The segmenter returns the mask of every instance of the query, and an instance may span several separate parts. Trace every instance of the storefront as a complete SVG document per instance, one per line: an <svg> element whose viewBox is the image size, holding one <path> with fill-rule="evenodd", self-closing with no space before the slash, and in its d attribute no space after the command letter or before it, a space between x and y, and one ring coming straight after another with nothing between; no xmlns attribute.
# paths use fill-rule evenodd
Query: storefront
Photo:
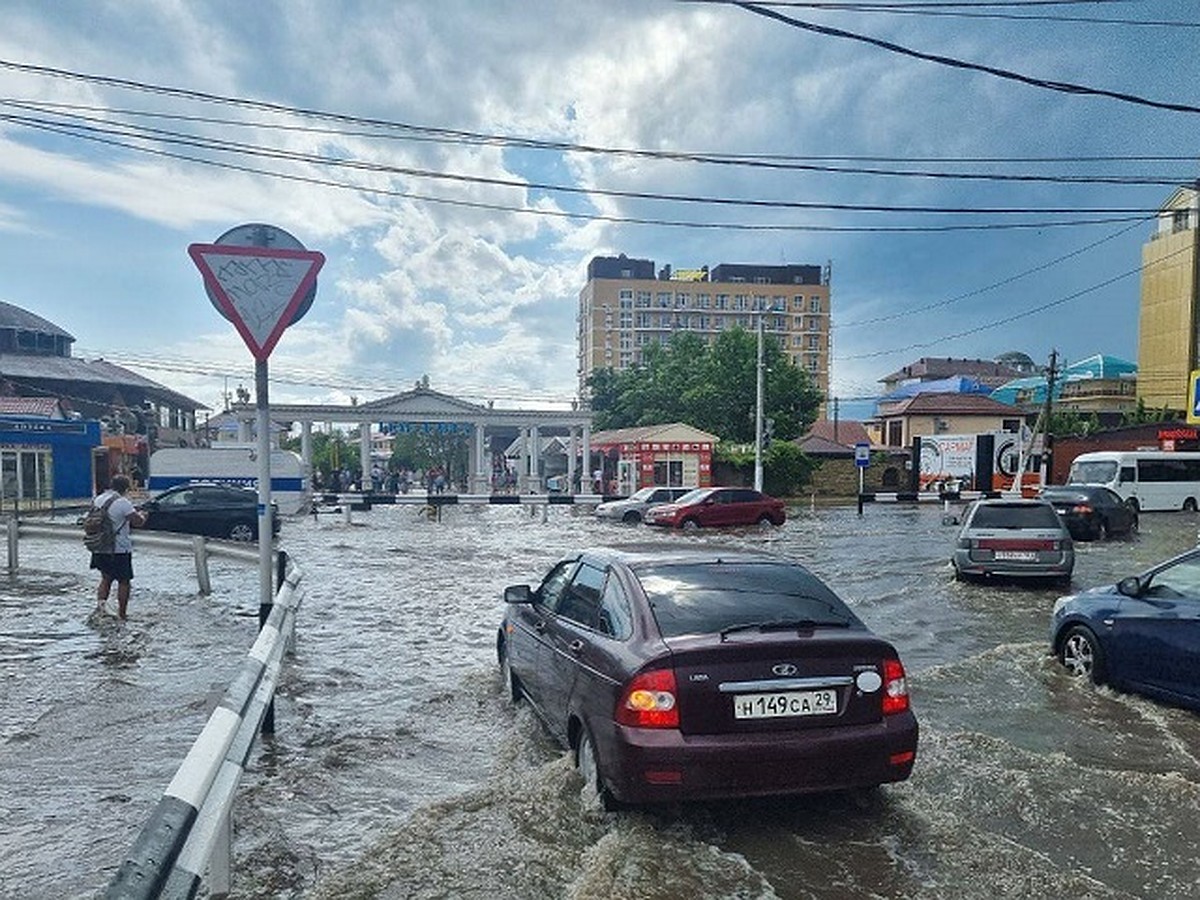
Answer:
<svg viewBox="0 0 1200 900"><path fill-rule="evenodd" d="M707 487L712 485L712 459L717 437L682 423L596 432L592 437L592 448L601 458L605 493L628 495L642 487L659 486Z"/></svg>
<svg viewBox="0 0 1200 900"><path fill-rule="evenodd" d="M36 417L0 416L0 509L10 509L59 500L90 498L93 494L93 450L101 444L99 422L86 420L55 420Z"/></svg>

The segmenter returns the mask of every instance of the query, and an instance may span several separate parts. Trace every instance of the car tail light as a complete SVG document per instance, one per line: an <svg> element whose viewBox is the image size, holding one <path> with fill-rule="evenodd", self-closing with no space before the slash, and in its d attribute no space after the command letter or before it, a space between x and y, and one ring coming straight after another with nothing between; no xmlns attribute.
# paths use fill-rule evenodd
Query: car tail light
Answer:
<svg viewBox="0 0 1200 900"><path fill-rule="evenodd" d="M623 725L645 728L678 728L680 723L676 699L676 683L673 669L662 669L643 672L635 676L626 687L616 708L616 721Z"/></svg>
<svg viewBox="0 0 1200 900"><path fill-rule="evenodd" d="M909 709L909 699L904 668L898 659L885 659L883 664L884 672L884 691L882 705L882 711L884 715L889 715L903 712Z"/></svg>
<svg viewBox="0 0 1200 900"><path fill-rule="evenodd" d="M1072 507L1071 512L1074 513L1084 515L1090 515L1094 510L1090 505L1084 504L1079 504Z"/></svg>

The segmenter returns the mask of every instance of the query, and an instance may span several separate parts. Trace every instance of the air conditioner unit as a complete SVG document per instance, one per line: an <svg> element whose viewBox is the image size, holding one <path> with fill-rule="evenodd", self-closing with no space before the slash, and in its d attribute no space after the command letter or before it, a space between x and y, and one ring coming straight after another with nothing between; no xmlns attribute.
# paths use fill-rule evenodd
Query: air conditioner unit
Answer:
<svg viewBox="0 0 1200 900"><path fill-rule="evenodd" d="M950 427L949 421L943 418L934 418L934 425L935 433L940 434L948 432Z"/></svg>

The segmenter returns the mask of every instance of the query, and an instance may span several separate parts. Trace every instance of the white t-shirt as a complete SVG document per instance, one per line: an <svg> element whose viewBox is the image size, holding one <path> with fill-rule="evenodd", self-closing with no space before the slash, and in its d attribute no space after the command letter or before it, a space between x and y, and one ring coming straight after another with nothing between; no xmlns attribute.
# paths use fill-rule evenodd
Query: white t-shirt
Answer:
<svg viewBox="0 0 1200 900"><path fill-rule="evenodd" d="M115 532L114 553L132 553L131 526L128 518L136 511L132 501L110 489L94 499L94 506L101 507L112 497L116 498L108 508L108 515L112 522Z"/></svg>

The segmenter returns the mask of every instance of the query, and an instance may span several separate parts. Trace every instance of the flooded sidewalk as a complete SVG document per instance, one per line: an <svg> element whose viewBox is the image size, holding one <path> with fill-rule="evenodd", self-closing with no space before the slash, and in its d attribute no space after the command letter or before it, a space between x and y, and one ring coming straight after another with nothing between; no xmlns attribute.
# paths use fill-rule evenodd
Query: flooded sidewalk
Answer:
<svg viewBox="0 0 1200 900"><path fill-rule="evenodd" d="M94 897L107 884L245 656L257 633L257 581L246 577L246 564L212 560L213 595L200 595L191 557L156 551L135 552L133 592L127 621L95 614L97 573L88 570L88 554L73 541L22 539L21 568L16 574L0 573L0 676L5 688L0 711L0 871L5 893L29 897Z"/></svg>

